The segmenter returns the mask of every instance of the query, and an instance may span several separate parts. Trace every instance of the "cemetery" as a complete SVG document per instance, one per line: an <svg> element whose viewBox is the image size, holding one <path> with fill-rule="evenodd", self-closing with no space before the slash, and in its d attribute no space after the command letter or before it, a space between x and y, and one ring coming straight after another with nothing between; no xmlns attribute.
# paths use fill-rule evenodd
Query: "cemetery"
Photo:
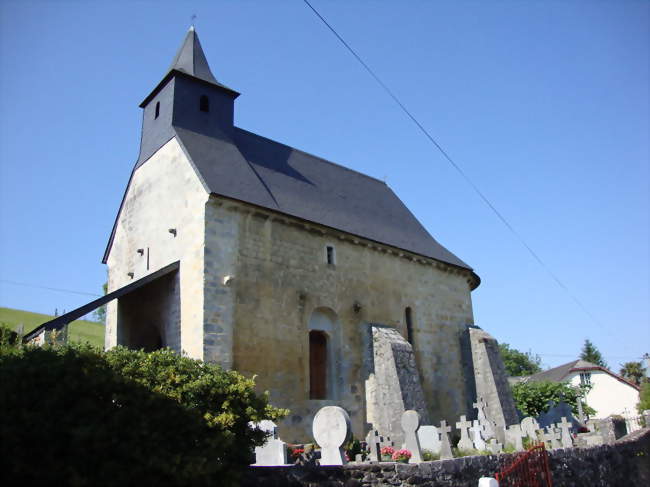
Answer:
<svg viewBox="0 0 650 487"><path fill-rule="evenodd" d="M613 418L583 423L572 415L570 407L565 403L558 404L536 418L526 417L516 424L501 427L489 417L485 400L480 397L474 405L477 419L470 421L462 414L454 429L443 420L437 425L423 425L417 412L409 409L402 414L400 424L404 443L399 444L375 429L370 430L358 453L352 459L345 449L351 437L349 416L345 410L336 406L325 406L316 413L313 423L314 444L289 446L278 438L276 426L272 421L250 425L268 431L268 441L264 446L256 448L256 462L248 471L242 484L248 486L292 485L339 485L344 486L381 485L481 486L499 485L493 477L513 466L524 450L531 448L548 453L545 466L536 474L545 482L533 485L646 485L650 477L650 428L643 428L629 435ZM650 409L643 414L646 424L650 424ZM502 485L514 485L504 480Z"/></svg>
<svg viewBox="0 0 650 487"><path fill-rule="evenodd" d="M589 421L562 401L535 417L522 415L516 407L495 338L475 324L471 294L482 282L475 270L435 240L384 182L235 126L235 101L241 94L221 83L212 73L193 25L160 81L140 104L143 114L140 151L116 215L102 261L108 268L107 294L34 329L23 338L26 343L45 345L49 336L95 308L106 305L105 349L110 358L135 350L180 361L198 377L191 387L206 386L204 366L230 381L195 418L203 432L203 419L231 442L233 448L211 444L228 452L211 455L198 447L199 465L218 463L224 475L234 470L232 456L246 468L239 485L252 487L289 486L505 486L522 469L544 485L650 485L650 428L632 431L616 417ZM209 408L231 404L230 389L244 391L239 410L213 414ZM243 437L249 446L266 441L254 448L255 461L248 467L248 448L235 451ZM251 408L253 391L270 391ZM650 411L644 411L644 425L650 425ZM190 445L195 436L179 433ZM173 384L171 397L182 387Z"/></svg>

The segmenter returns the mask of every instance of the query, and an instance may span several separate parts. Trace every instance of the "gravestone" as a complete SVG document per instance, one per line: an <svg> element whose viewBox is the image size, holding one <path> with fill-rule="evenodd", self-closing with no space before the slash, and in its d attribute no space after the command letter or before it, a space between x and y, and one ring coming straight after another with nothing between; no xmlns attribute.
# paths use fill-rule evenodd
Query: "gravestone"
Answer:
<svg viewBox="0 0 650 487"><path fill-rule="evenodd" d="M521 425L517 424L508 427L506 431L506 445L510 445L514 447L516 451L520 451L524 449L523 444L523 438L524 434L522 430Z"/></svg>
<svg viewBox="0 0 650 487"><path fill-rule="evenodd" d="M538 441L537 431L540 427L535 418L531 417L527 417L522 420L520 424L523 435L528 437L532 441Z"/></svg>
<svg viewBox="0 0 650 487"><path fill-rule="evenodd" d="M371 335L369 354L371 358L372 369L366 382L366 415L367 421L384 434L390 436L397 445L401 445L404 441L403 433L401 427L401 417L403 412L407 410L416 410L419 414L422 422L427 423L428 412L412 346L395 328L377 324L371 324L369 331Z"/></svg>
<svg viewBox="0 0 650 487"><path fill-rule="evenodd" d="M409 460L409 463L421 463L422 459L420 446L417 434L417 432L420 427L420 419L417 411L412 410L408 410L403 413L401 422L403 431L404 432L405 442L404 442L406 449L410 451L412 455Z"/></svg>
<svg viewBox="0 0 650 487"><path fill-rule="evenodd" d="M579 427L580 423L573 415L571 406L565 402L556 403L558 404L553 403L546 413L542 413L536 418L540 428L544 428L560 422L562 417L566 417L576 431Z"/></svg>
<svg viewBox="0 0 650 487"><path fill-rule="evenodd" d="M503 449L503 445L494 438L490 440L488 447L490 452L494 454L498 454L501 453Z"/></svg>
<svg viewBox="0 0 650 487"><path fill-rule="evenodd" d="M390 437L386 437L381 435L375 428L368 433L366 437L366 441L369 452L369 460L375 462L380 461L381 457L380 449L387 446L392 446L394 445Z"/></svg>
<svg viewBox="0 0 650 487"><path fill-rule="evenodd" d="M379 432L373 428L368 434L366 438L367 447L369 452L368 459L375 462L379 461L380 455L380 441L381 443Z"/></svg>
<svg viewBox="0 0 650 487"><path fill-rule="evenodd" d="M561 417L561 422L556 425L559 430L560 428L561 434L561 443L563 448L571 448L573 445L573 440L570 429L572 425L567 420L565 417Z"/></svg>
<svg viewBox="0 0 650 487"><path fill-rule="evenodd" d="M437 428L431 425L426 425L420 427L417 433L420 445L422 450L426 450L430 451L434 454L439 454L441 449L440 435Z"/></svg>
<svg viewBox="0 0 650 487"><path fill-rule="evenodd" d="M266 432L267 439L264 445L255 448L255 452L256 462L252 465L259 466L275 466L287 464L287 451L286 444L280 440L277 434L277 425L273 422L269 420L263 420L258 423L248 423L251 427L259 429Z"/></svg>
<svg viewBox="0 0 650 487"><path fill-rule="evenodd" d="M495 436L495 432L494 423L487 415L487 404L483 397L478 397L477 402L474 403L473 406L477 411L477 417L478 421L482 423L484 428L483 437L487 439Z"/></svg>
<svg viewBox="0 0 650 487"><path fill-rule="evenodd" d="M486 445L484 436L484 425L478 420L474 420L470 429L471 436L473 441L474 449L481 451L486 451Z"/></svg>
<svg viewBox="0 0 650 487"><path fill-rule="evenodd" d="M453 455L448 434L451 430L451 427L447 426L446 421L442 420L440 424L439 430L441 438L441 442L440 457L441 460L448 459L452 459Z"/></svg>
<svg viewBox="0 0 650 487"><path fill-rule="evenodd" d="M548 448L554 450L560 448L560 444L559 440L560 436L558 432L556 432L553 426L546 427L546 433L543 433L542 437L544 442L546 443Z"/></svg>
<svg viewBox="0 0 650 487"><path fill-rule="evenodd" d="M337 406L327 406L320 409L316 414L313 421L313 435L316 442L321 448L321 456L320 465L342 465L346 463L345 455L342 446L349 438L350 434L350 419L348 413L343 409Z"/></svg>
<svg viewBox="0 0 650 487"><path fill-rule="evenodd" d="M471 450L474 446L469 434L469 429L472 425L472 421L467 421L465 415L460 415L460 421L456 423L456 428L460 430L461 434L461 437L458 443L457 448L465 450Z"/></svg>
<svg viewBox="0 0 650 487"><path fill-rule="evenodd" d="M470 327L466 330L469 334L477 397L483 398L487 403L485 412L488 419L499 426L505 427L509 425L518 423L519 419L510 387L508 383L505 367L501 358L497 341L489 334L477 327Z"/></svg>

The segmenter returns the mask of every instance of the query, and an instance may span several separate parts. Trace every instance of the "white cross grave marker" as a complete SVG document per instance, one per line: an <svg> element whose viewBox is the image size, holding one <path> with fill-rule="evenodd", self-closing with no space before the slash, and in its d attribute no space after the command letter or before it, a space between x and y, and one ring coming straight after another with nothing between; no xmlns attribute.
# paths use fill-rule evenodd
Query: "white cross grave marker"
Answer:
<svg viewBox="0 0 650 487"><path fill-rule="evenodd" d="M468 429L472 426L472 422L466 420L466 415L460 415L460 422L456 422L456 428L460 430L461 434L460 440L457 446L460 449L467 450L471 450L474 446L472 441L469 436Z"/></svg>
<svg viewBox="0 0 650 487"><path fill-rule="evenodd" d="M440 459L452 459L453 455L448 434L451 430L451 427L447 426L446 421L442 420L440 424L439 430L441 438L441 444Z"/></svg>
<svg viewBox="0 0 650 487"><path fill-rule="evenodd" d="M475 450L483 451L487 449L486 444L483 437L484 433L484 424L478 420L474 420L470 429L471 434Z"/></svg>
<svg viewBox="0 0 650 487"><path fill-rule="evenodd" d="M562 417L561 422L556 425L560 428L561 432L561 443L563 448L571 448L573 445L573 440L571 434L570 429L573 425L567 421L566 417Z"/></svg>

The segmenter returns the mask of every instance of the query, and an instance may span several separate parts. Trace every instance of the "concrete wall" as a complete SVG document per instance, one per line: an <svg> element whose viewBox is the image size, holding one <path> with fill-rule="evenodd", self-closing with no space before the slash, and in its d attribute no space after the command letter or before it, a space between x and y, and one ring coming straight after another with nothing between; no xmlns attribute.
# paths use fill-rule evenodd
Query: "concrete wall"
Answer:
<svg viewBox="0 0 650 487"><path fill-rule="evenodd" d="M469 273L312 224L306 224L246 205L212 196L206 213L206 300L217 300L210 323L215 326L215 344L224 343L210 351L210 358L248 375L256 374L260 390L270 390L272 404L292 409L291 415L280 424L280 436L287 441L309 440L313 416L320 407L330 404L340 405L350 413L355 437L365 437L365 381L368 371L364 363L368 323L379 323L396 327L405 335L405 307L413 309L415 355L431 420L453 420L467 408L466 382L461 361L460 335L465 325L473 322ZM318 308L334 316L337 329L333 336L340 359L333 400L309 400L308 326L311 315ZM336 265L326 264L325 245L335 245ZM228 339L233 339L232 358L228 356ZM232 276L229 287L223 284L225 276ZM228 311L233 299L234 316Z"/></svg>
<svg viewBox="0 0 650 487"><path fill-rule="evenodd" d="M636 414L636 406L639 401L639 391L630 385L623 382L605 372L593 370L587 372L591 374L591 383L593 386L585 398L588 405L596 410L595 418L604 418L614 414L619 415L625 412L629 414ZM580 384L580 374L576 373L568 380L572 385L576 386Z"/></svg>
<svg viewBox="0 0 650 487"><path fill-rule="evenodd" d="M203 271L205 219L205 207L208 195L176 139L171 139L134 173L118 218L114 241L108 259L108 292L112 291L130 283L174 262L180 261L178 280L180 300L175 303L180 307L180 318L182 325L180 336L180 348L194 358L203 359ZM118 301L108 303L105 347L109 348L118 344ZM172 228L176 229L176 237L168 231ZM143 249L143 255L138 254L137 249ZM173 309L169 316L176 315ZM178 344L169 344L178 349Z"/></svg>

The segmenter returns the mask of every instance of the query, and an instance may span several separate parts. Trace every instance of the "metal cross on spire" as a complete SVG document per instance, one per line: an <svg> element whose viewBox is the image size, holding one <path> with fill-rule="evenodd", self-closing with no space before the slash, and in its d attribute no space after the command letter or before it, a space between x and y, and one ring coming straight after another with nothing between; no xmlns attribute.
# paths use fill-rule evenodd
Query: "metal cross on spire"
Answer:
<svg viewBox="0 0 650 487"><path fill-rule="evenodd" d="M191 19L191 26L194 30L195 25L195 21L197 17L197 15L196 14L192 14Z"/></svg>

